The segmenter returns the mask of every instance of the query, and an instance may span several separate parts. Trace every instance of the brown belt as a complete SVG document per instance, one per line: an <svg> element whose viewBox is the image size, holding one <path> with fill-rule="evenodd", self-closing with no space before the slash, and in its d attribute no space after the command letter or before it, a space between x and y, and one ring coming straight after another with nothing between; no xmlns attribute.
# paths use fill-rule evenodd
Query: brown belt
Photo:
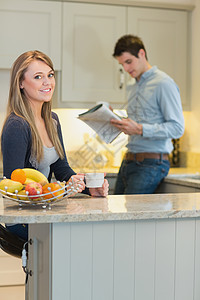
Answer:
<svg viewBox="0 0 200 300"><path fill-rule="evenodd" d="M124 157L125 160L139 161L140 162L144 160L145 159L157 159L168 160L169 158L168 154L164 153L135 153L127 152Z"/></svg>

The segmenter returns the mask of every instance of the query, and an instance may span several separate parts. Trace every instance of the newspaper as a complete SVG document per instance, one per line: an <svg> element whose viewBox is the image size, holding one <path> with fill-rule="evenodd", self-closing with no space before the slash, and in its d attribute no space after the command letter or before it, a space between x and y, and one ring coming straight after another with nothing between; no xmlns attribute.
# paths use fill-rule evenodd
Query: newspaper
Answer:
<svg viewBox="0 0 200 300"><path fill-rule="evenodd" d="M78 115L78 119L82 120L84 122L94 130L105 143L111 143L122 131L115 127L110 123L110 120L113 119L121 120L121 117L114 113L109 107L104 104L99 104L83 113Z"/></svg>

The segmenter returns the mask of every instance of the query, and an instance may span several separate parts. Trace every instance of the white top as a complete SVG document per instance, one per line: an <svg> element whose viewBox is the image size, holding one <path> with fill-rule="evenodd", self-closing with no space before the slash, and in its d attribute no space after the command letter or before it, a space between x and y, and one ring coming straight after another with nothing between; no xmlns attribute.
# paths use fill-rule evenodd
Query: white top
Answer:
<svg viewBox="0 0 200 300"><path fill-rule="evenodd" d="M43 160L39 163L38 168L38 170L48 178L50 170L50 165L57 161L59 157L54 147L49 148L44 146L43 147L44 151L44 155Z"/></svg>

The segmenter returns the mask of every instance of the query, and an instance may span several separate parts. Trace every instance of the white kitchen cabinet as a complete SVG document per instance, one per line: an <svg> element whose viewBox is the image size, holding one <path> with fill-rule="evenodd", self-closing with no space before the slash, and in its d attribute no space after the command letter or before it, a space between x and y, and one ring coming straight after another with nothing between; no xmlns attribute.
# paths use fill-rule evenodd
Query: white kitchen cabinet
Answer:
<svg viewBox="0 0 200 300"><path fill-rule="evenodd" d="M123 78L122 69L112 55L115 43L119 37L127 33L139 35L143 40L147 49L150 64L156 65L162 70L168 73L177 83L180 88L184 110L189 109L188 80L189 74L187 57L189 56L188 45L188 18L189 12L181 10L150 8L121 5L114 5L83 3L76 3L57 1L12 1L0 0L0 24L1 28L0 35L1 44L0 53L0 69L9 69L18 55L27 50L39 49L50 56L57 72L57 86L54 107L77 107L88 108L100 101L110 102L115 107L121 108L126 106L126 81L121 85Z"/></svg>
<svg viewBox="0 0 200 300"><path fill-rule="evenodd" d="M126 33L126 8L121 6L91 4L63 3L63 34L62 57L62 101L67 103L67 107L87 107L99 101L122 103L125 97L125 90L120 88L120 67L116 61L112 56L114 45L117 39L122 35Z"/></svg>
<svg viewBox="0 0 200 300"><path fill-rule="evenodd" d="M140 8L132 7L128 7L128 33L135 34L141 37L145 45L147 51L148 59L151 65L157 65L160 70L164 71L172 77L179 86L181 95L182 103L185 110L189 108L188 81L188 12L163 9Z"/></svg>
<svg viewBox="0 0 200 300"><path fill-rule="evenodd" d="M188 27L188 12L184 11L152 8L90 4L64 3L63 15L63 34L62 57L62 78L61 107L89 107L99 101L106 101L114 104L118 104L118 107L126 107L126 98L125 85L120 89L121 68L112 56L114 46L118 38L126 33L139 35L143 40L147 49L150 64L155 65L162 70L169 74L177 83L180 89L184 109L189 109L188 92L188 68L187 59L188 51L187 47Z"/></svg>
<svg viewBox="0 0 200 300"><path fill-rule="evenodd" d="M86 300L123 300L135 299L142 300L170 300L174 299L179 300L200 299L199 281L200 277L200 218L185 218L165 219L159 218L159 211L157 219L147 220L125 220L90 222L83 222L40 224L30 224L30 237L33 237L33 243L30 247L29 269L33 271L33 276L29 277L29 299L46 300L56 300L60 299L73 300L81 299Z"/></svg>
<svg viewBox="0 0 200 300"><path fill-rule="evenodd" d="M56 70L60 70L61 66L61 59L60 55L61 51L61 10L62 4L57 2L39 1L14 1L0 0L0 39L1 43L0 52L0 69L10 69L15 59L22 53L29 50L34 50L36 49L42 51L51 57Z"/></svg>

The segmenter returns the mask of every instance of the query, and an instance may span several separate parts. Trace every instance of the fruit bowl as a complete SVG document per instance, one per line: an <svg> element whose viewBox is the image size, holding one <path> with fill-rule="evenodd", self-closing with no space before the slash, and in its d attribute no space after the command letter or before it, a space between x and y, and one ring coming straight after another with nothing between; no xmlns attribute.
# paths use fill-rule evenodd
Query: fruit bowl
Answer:
<svg viewBox="0 0 200 300"><path fill-rule="evenodd" d="M14 194L12 193L7 191L6 187L5 186L5 190L0 189L0 193L2 197L13 201L18 202L19 205L25 204L34 205L42 205L43 208L46 208L48 206L50 207L51 204L60 201L69 197L72 196L78 192L79 188L79 182L68 182L66 185L66 182L62 182L57 181L57 184L61 187L55 191L51 191L49 188L49 192L44 194L40 194L34 195L29 196L28 194L23 195L18 193L17 189Z"/></svg>

